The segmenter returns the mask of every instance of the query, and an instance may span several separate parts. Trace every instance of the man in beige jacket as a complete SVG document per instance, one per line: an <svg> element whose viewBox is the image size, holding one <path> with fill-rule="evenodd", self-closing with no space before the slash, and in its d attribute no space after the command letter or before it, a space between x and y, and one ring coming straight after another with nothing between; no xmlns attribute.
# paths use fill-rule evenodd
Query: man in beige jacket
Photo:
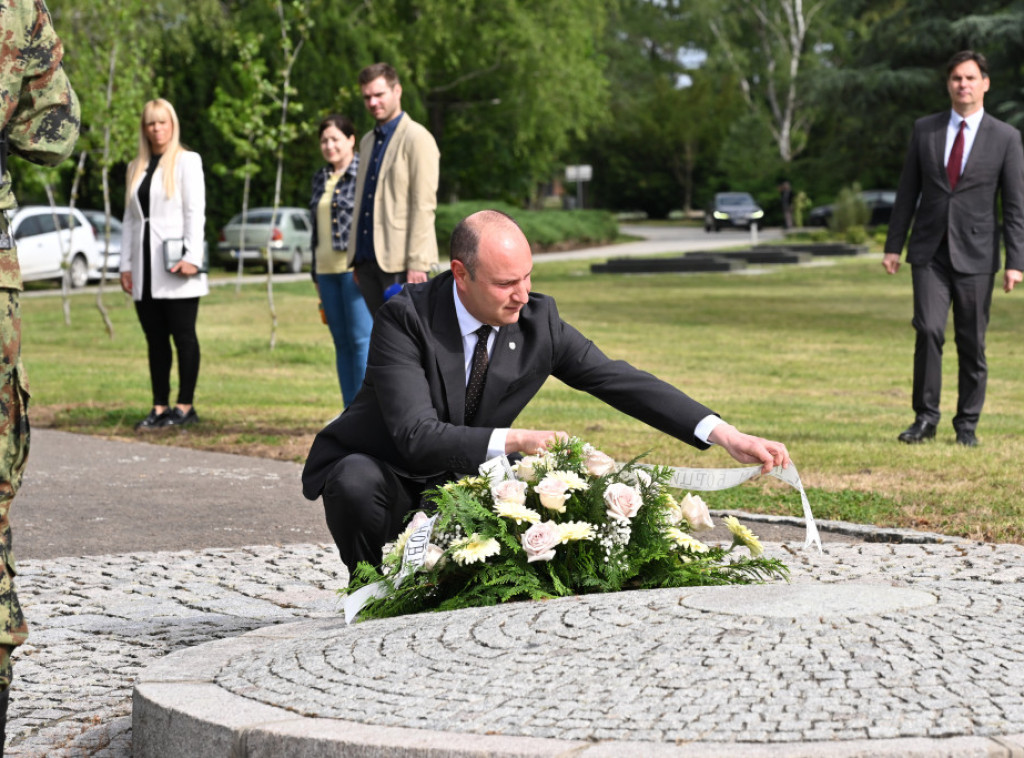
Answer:
<svg viewBox="0 0 1024 758"><path fill-rule="evenodd" d="M386 289L395 284L425 282L429 268L438 261L435 222L439 168L439 152L434 138L426 128L412 120L401 108L402 89L394 68L386 63L376 63L360 71L359 82L365 105L378 125L360 141L360 162L357 178L352 232L349 243L349 264L354 267L357 282L372 315L384 303Z"/></svg>

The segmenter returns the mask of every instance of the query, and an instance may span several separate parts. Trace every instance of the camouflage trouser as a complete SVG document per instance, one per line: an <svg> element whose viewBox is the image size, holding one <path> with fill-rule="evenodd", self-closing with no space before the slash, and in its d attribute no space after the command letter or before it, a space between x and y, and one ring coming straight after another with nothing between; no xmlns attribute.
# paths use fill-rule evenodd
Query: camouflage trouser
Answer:
<svg viewBox="0 0 1024 758"><path fill-rule="evenodd" d="M27 412L29 395L27 379L20 358L21 328L18 291L0 288L0 573L0 674L0 690L10 686L12 675L10 655L14 647L24 643L28 635L28 628L13 585L15 570L10 527L8 516L11 503L21 483L29 448L29 428Z"/></svg>

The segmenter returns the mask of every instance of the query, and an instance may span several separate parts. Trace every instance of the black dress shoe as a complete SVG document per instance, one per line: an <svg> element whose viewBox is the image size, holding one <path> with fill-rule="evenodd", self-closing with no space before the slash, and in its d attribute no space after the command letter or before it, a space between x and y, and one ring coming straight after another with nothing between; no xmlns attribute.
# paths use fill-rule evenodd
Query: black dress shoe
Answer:
<svg viewBox="0 0 1024 758"><path fill-rule="evenodd" d="M912 444L923 442L925 440L934 438L936 433L936 425L925 421L918 420L904 431L898 435L898 440L905 443Z"/></svg>
<svg viewBox="0 0 1024 758"><path fill-rule="evenodd" d="M966 447L975 447L979 445L979 442L973 430L963 429L965 430L957 430L956 435L956 444Z"/></svg>
<svg viewBox="0 0 1024 758"><path fill-rule="evenodd" d="M168 412L160 425L162 428L171 427L178 427L190 425L199 421L199 418L194 408L190 408L186 413L177 407L173 407Z"/></svg>
<svg viewBox="0 0 1024 758"><path fill-rule="evenodd" d="M166 419L169 415L170 411L166 409L159 414L154 408L143 420L137 423L134 427L135 431L144 431L153 430L161 427Z"/></svg>

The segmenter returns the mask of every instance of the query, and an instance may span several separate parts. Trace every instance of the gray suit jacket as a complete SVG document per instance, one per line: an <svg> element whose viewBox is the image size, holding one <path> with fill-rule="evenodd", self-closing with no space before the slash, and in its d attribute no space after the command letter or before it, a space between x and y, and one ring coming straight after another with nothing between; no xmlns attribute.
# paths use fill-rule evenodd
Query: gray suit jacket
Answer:
<svg viewBox="0 0 1024 758"><path fill-rule="evenodd" d="M1006 267L1024 270L1024 154L1019 130L985 113L966 164L955 190L951 190L944 165L945 140L950 111L918 119L915 124L898 188L885 247L886 252L901 252L913 219L913 228L907 250L907 261L913 265L925 265L931 260L944 237L948 235L950 258L955 271L967 274L996 273L1000 267L999 255L1001 230L997 206L1001 194L1006 246Z"/></svg>
<svg viewBox="0 0 1024 758"><path fill-rule="evenodd" d="M364 385L351 405L315 437L303 473L303 495L312 500L321 494L327 475L337 461L352 453L364 453L386 462L404 475L429 479L473 472L486 460L488 440L494 428L508 428L551 375L668 434L701 449L708 447L693 435L696 425L712 411L663 381L624 362L609 359L578 331L560 319L553 299L532 292L516 324L500 328L490 361L486 383L474 426L464 426L465 378L464 351L453 300L453 276L447 271L424 284L408 286L382 306L375 318Z"/></svg>

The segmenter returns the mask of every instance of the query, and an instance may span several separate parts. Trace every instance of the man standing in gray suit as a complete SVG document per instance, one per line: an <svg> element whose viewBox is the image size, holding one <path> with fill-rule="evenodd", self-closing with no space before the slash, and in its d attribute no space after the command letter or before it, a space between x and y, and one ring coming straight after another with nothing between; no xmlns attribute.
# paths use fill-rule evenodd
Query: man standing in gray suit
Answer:
<svg viewBox="0 0 1024 758"><path fill-rule="evenodd" d="M883 265L888 274L898 273L900 255L913 219L913 229L907 249L907 261L912 267L915 343L912 403L916 416L913 424L897 437L907 444L934 438L940 417L941 367L946 321L952 303L959 368L958 402L953 424L958 445L977 446L976 428L984 402L987 376L985 342L995 274L999 269L1001 228L997 207L1002 198L1002 226L1005 230L1006 258L1003 288L1008 294L1021 280L1024 267L1024 154L1020 131L984 112L983 99L990 86L985 56L969 50L955 54L947 65L947 86L953 109L922 118L916 121L898 188L887 237Z"/></svg>

